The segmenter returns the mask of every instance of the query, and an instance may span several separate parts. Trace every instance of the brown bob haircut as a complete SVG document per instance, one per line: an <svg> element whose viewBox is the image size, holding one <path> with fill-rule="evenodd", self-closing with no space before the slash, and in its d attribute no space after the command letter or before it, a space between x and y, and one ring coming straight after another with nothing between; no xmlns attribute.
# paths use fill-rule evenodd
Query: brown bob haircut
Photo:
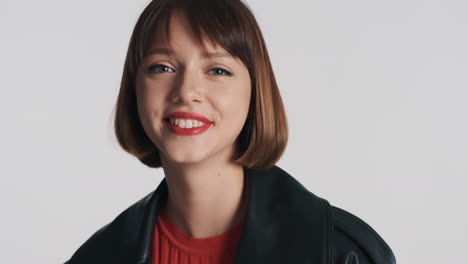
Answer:
<svg viewBox="0 0 468 264"><path fill-rule="evenodd" d="M251 79L251 99L247 119L236 141L236 155L233 162L250 168L267 169L273 167L283 154L287 143L288 135L288 126L285 111L266 47L262 34L254 16L247 5L240 0L153 0L147 6L138 19L131 37L125 61L117 102L114 109L115 113L114 128L120 146L127 152L137 157L141 162L150 167L155 168L162 167L158 149L146 134L140 122L137 109L135 82L136 74L154 37L160 37L163 42L169 39L170 32L169 27L170 15L174 9L183 10L200 44L204 38L222 47L232 56L241 60L247 68Z"/></svg>

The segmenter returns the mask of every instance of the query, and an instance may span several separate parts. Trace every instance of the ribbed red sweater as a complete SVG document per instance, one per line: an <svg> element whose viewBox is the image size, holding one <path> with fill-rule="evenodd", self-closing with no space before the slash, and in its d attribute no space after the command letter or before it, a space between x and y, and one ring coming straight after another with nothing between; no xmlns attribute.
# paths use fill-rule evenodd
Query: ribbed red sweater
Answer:
<svg viewBox="0 0 468 264"><path fill-rule="evenodd" d="M227 264L234 263L234 259L236 246L239 239L242 223L240 223L224 233L219 235L207 238L194 238L186 234L176 226L174 222L168 217L164 208L159 213L153 239L153 264Z"/></svg>

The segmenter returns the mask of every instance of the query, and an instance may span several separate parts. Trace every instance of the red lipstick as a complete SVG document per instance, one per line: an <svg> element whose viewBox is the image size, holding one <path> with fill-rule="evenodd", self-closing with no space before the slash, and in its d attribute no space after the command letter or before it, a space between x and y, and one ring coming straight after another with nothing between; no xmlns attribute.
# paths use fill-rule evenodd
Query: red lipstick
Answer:
<svg viewBox="0 0 468 264"><path fill-rule="evenodd" d="M176 111L178 112L174 112L168 115L165 119L177 118L184 119L192 119L200 121L204 123L211 123L211 121L209 119L202 115L197 113L192 112L188 112Z"/></svg>
<svg viewBox="0 0 468 264"><path fill-rule="evenodd" d="M211 127L212 122L207 118L200 114L192 112L185 112L177 111L179 112L174 112L167 116L164 120L165 123L170 130L175 133L179 135L189 136L202 134L203 133L208 129ZM170 123L170 119L174 119L173 118L198 120L206 124L204 125L199 127L187 128L182 128L177 126Z"/></svg>

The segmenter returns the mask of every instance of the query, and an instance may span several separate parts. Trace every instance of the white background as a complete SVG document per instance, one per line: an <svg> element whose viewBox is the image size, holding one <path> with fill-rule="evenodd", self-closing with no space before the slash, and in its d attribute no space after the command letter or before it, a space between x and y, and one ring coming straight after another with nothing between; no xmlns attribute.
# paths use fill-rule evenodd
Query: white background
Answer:
<svg viewBox="0 0 468 264"><path fill-rule="evenodd" d="M461 263L467 261L468 209L468 2L463 0L331 1L283 1L249 0L250 5L263 31L285 104L290 125L290 136L287 150L278 164L316 194L360 217L373 227L393 249L399 263ZM148 0L118 1L62 1L2 0L0 4L0 112L1 118L0 163L0 263L63 263L92 234L130 205L156 188L163 177L162 169L150 169L118 147L112 129L112 110L115 103L131 31Z"/></svg>

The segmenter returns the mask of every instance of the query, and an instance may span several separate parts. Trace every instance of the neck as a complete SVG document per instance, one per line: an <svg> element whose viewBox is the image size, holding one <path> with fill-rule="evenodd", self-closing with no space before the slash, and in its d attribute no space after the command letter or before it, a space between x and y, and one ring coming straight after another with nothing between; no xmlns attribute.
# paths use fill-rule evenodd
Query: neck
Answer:
<svg viewBox="0 0 468 264"><path fill-rule="evenodd" d="M168 197L165 209L168 216L183 232L192 237L197 238L206 238L222 234L242 222L246 209L246 203L244 187L244 171L242 166L231 162L209 162L185 165L178 164L174 164L167 160L164 160L163 167L168 187Z"/></svg>

